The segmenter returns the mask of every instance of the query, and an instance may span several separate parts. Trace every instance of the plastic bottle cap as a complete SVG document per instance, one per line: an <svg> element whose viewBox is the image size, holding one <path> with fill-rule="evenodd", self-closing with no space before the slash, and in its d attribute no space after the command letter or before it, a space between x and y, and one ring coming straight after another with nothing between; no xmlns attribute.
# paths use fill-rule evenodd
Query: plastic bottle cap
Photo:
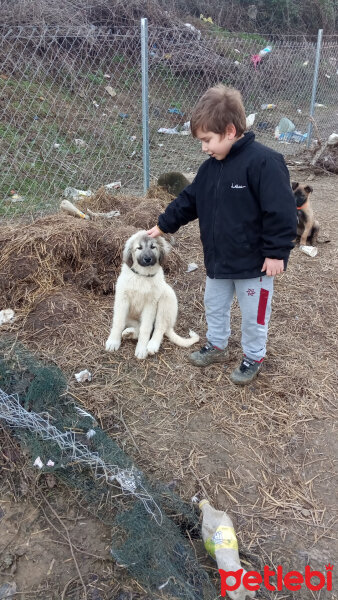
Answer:
<svg viewBox="0 0 338 600"><path fill-rule="evenodd" d="M209 504L210 504L209 500L205 499L202 499L199 503L199 508L201 509L206 503Z"/></svg>

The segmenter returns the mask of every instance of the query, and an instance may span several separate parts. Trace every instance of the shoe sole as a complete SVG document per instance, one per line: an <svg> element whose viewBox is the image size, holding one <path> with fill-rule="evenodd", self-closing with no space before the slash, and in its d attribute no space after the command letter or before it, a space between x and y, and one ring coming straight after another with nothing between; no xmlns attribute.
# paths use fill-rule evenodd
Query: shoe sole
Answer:
<svg viewBox="0 0 338 600"><path fill-rule="evenodd" d="M255 375L249 380L243 381L235 380L230 376L230 381L236 385L244 386L249 384L256 379L258 375L260 372L260 370L255 373Z"/></svg>
<svg viewBox="0 0 338 600"><path fill-rule="evenodd" d="M194 361L194 359L191 359L189 356L188 358L188 362L194 366L200 367L204 367L209 366L213 364L220 363L225 363L228 358L228 356L223 356L225 357L220 357L216 359L216 358L211 361L207 363L199 363Z"/></svg>

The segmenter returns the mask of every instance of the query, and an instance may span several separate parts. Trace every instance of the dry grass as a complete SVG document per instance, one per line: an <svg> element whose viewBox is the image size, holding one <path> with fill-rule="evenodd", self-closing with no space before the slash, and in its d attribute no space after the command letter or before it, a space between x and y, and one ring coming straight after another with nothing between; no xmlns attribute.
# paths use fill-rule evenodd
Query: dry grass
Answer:
<svg viewBox="0 0 338 600"><path fill-rule="evenodd" d="M338 145L331 147L327 146L319 157L315 164L316 169L321 169L325 171L333 173L338 174Z"/></svg>
<svg viewBox="0 0 338 600"><path fill-rule="evenodd" d="M7 225L1 228L0 235L0 268L3 276L0 282L0 290L4 302L25 310L27 314L37 307L37 303L63 292L64 288L74 289L80 305L82 300L79 290L89 290L101 295L111 293L120 268L123 247L127 238L143 226L147 228L156 223L157 215L163 210L164 202L154 198L141 200L137 197L118 196L113 197L101 190L93 198L80 204L84 211L88 206L94 211L120 210L121 216L108 221L104 220L89 223L63 214L48 216L26 226ZM175 270L181 261L178 253L173 251L168 261L167 272Z"/></svg>
<svg viewBox="0 0 338 600"><path fill-rule="evenodd" d="M131 26L142 17L147 17L150 23L161 27L179 25L179 17L190 22L196 23L202 28L205 24L197 18L201 11L206 15L211 16L214 22L230 31L242 31L245 23L245 30L264 34L268 31L278 34L316 34L318 27L323 27L326 34L335 33L335 8L333 0L322 6L312 0L308 3L300 2L297 12L291 5L291 11L279 12L272 11L269 2L261 2L254 18L250 17L250 7L242 1L223 6L214 0L208 0L202 4L196 1L171 0L166 2L153 0L132 0L127 4L121 0L115 0L113 4L107 0L78 0L77 4L56 2L52 0L20 0L13 4L12 0L3 0L0 9L1 20L8 25L33 25L40 26L42 22L51 25L58 24L66 26L76 25L89 28L90 24L97 26Z"/></svg>
<svg viewBox="0 0 338 600"><path fill-rule="evenodd" d="M114 281L119 269L122 244L135 228L152 226L164 199L137 199L120 198L122 216L111 224L86 222L62 215L46 218L26 227L4 227L0 232L0 270L5 275L1 295L18 316L13 326L3 326L2 331L13 333L33 351L56 362L68 378L70 392L76 400L95 415L102 426L147 474L163 482L171 482L181 496L189 501L193 495L207 496L219 507L229 510L235 520L243 558L260 568L263 564L283 564L283 568L302 568L302 554L317 545L324 554L332 549L334 521L332 507L334 497L327 482L333 477L335 442L333 427L336 404L337 379L333 359L336 352L336 330L337 290L335 276L337 249L334 231L337 221L333 179L320 179L311 183L315 189L313 202L316 215L322 225L322 237L331 237L331 243L319 245L319 254L314 260L294 249L288 269L276 282L267 360L259 378L244 390L235 386L229 380L230 371L240 359L240 314L237 304L233 309L229 365L213 365L207 369L194 369L186 360L186 351L165 341L158 355L139 362L135 359L133 341L126 340L118 353L106 354L104 347L112 314ZM204 276L203 261L196 222L180 229L167 274L168 282L174 287L179 299L178 331L185 336L191 327L203 337L205 333L203 301ZM93 383L77 384L73 373L87 367L93 374ZM82 283L85 270L94 269L99 282L91 287ZM199 269L191 273L186 272L188 262L197 262Z"/></svg>

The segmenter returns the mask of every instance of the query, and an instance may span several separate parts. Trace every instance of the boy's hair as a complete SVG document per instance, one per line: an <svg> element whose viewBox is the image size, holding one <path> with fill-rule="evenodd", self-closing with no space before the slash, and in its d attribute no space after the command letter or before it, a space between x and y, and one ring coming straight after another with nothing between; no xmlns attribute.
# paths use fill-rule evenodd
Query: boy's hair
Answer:
<svg viewBox="0 0 338 600"><path fill-rule="evenodd" d="M225 86L222 83L208 89L202 96L193 110L190 122L191 131L194 138L198 130L209 131L220 134L224 134L228 125L233 124L236 129L236 137L241 136L244 132L246 128L246 116L241 94L239 91L234 88Z"/></svg>

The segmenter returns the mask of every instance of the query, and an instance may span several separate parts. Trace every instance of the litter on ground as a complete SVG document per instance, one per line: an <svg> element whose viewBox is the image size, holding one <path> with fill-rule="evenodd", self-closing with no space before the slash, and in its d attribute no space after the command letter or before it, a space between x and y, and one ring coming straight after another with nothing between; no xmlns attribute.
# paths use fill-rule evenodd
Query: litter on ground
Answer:
<svg viewBox="0 0 338 600"><path fill-rule="evenodd" d="M311 257L315 257L316 256L318 252L318 248L313 246L306 246L302 245L298 247L302 252Z"/></svg>
<svg viewBox="0 0 338 600"><path fill-rule="evenodd" d="M162 133L174 135L174 134L183 135L189 135L190 133L190 121L188 121L183 124L183 126L179 125L173 128L160 128L158 129L158 133Z"/></svg>
<svg viewBox="0 0 338 600"><path fill-rule="evenodd" d="M72 187L68 187L63 191L63 196L68 199L70 198L71 199L75 200L81 197L91 197L94 193L90 190L82 190Z"/></svg>
<svg viewBox="0 0 338 600"><path fill-rule="evenodd" d="M251 113L253 114L249 114L246 118L246 126L247 128L251 127L254 123L256 115L256 113Z"/></svg>
<svg viewBox="0 0 338 600"><path fill-rule="evenodd" d="M15 316L14 310L10 309L4 309L0 311L0 326L6 323L13 321Z"/></svg>
<svg viewBox="0 0 338 600"><path fill-rule="evenodd" d="M117 92L110 86L106 86L105 89L111 97L115 97L117 94Z"/></svg>
<svg viewBox="0 0 338 600"><path fill-rule="evenodd" d="M61 212L62 211L67 213L67 214L87 220L89 219L89 216L85 214L81 211L73 204L69 201L67 200L63 200L60 205Z"/></svg>
<svg viewBox="0 0 338 600"><path fill-rule="evenodd" d="M107 190L116 189L121 188L121 181L117 181L107 184L105 184L104 187Z"/></svg>
<svg viewBox="0 0 338 600"><path fill-rule="evenodd" d="M198 270L198 265L195 263L189 263L187 269L187 271L188 273L196 270L197 268Z"/></svg>
<svg viewBox="0 0 338 600"><path fill-rule="evenodd" d="M75 377L77 381L81 383L87 381L91 381L92 379L92 375L88 369L87 369L80 371L81 372L75 374Z"/></svg>
<svg viewBox="0 0 338 600"><path fill-rule="evenodd" d="M78 147L86 147L87 145L87 144L84 140L80 138L76 138L75 140L74 138L75 145Z"/></svg>

